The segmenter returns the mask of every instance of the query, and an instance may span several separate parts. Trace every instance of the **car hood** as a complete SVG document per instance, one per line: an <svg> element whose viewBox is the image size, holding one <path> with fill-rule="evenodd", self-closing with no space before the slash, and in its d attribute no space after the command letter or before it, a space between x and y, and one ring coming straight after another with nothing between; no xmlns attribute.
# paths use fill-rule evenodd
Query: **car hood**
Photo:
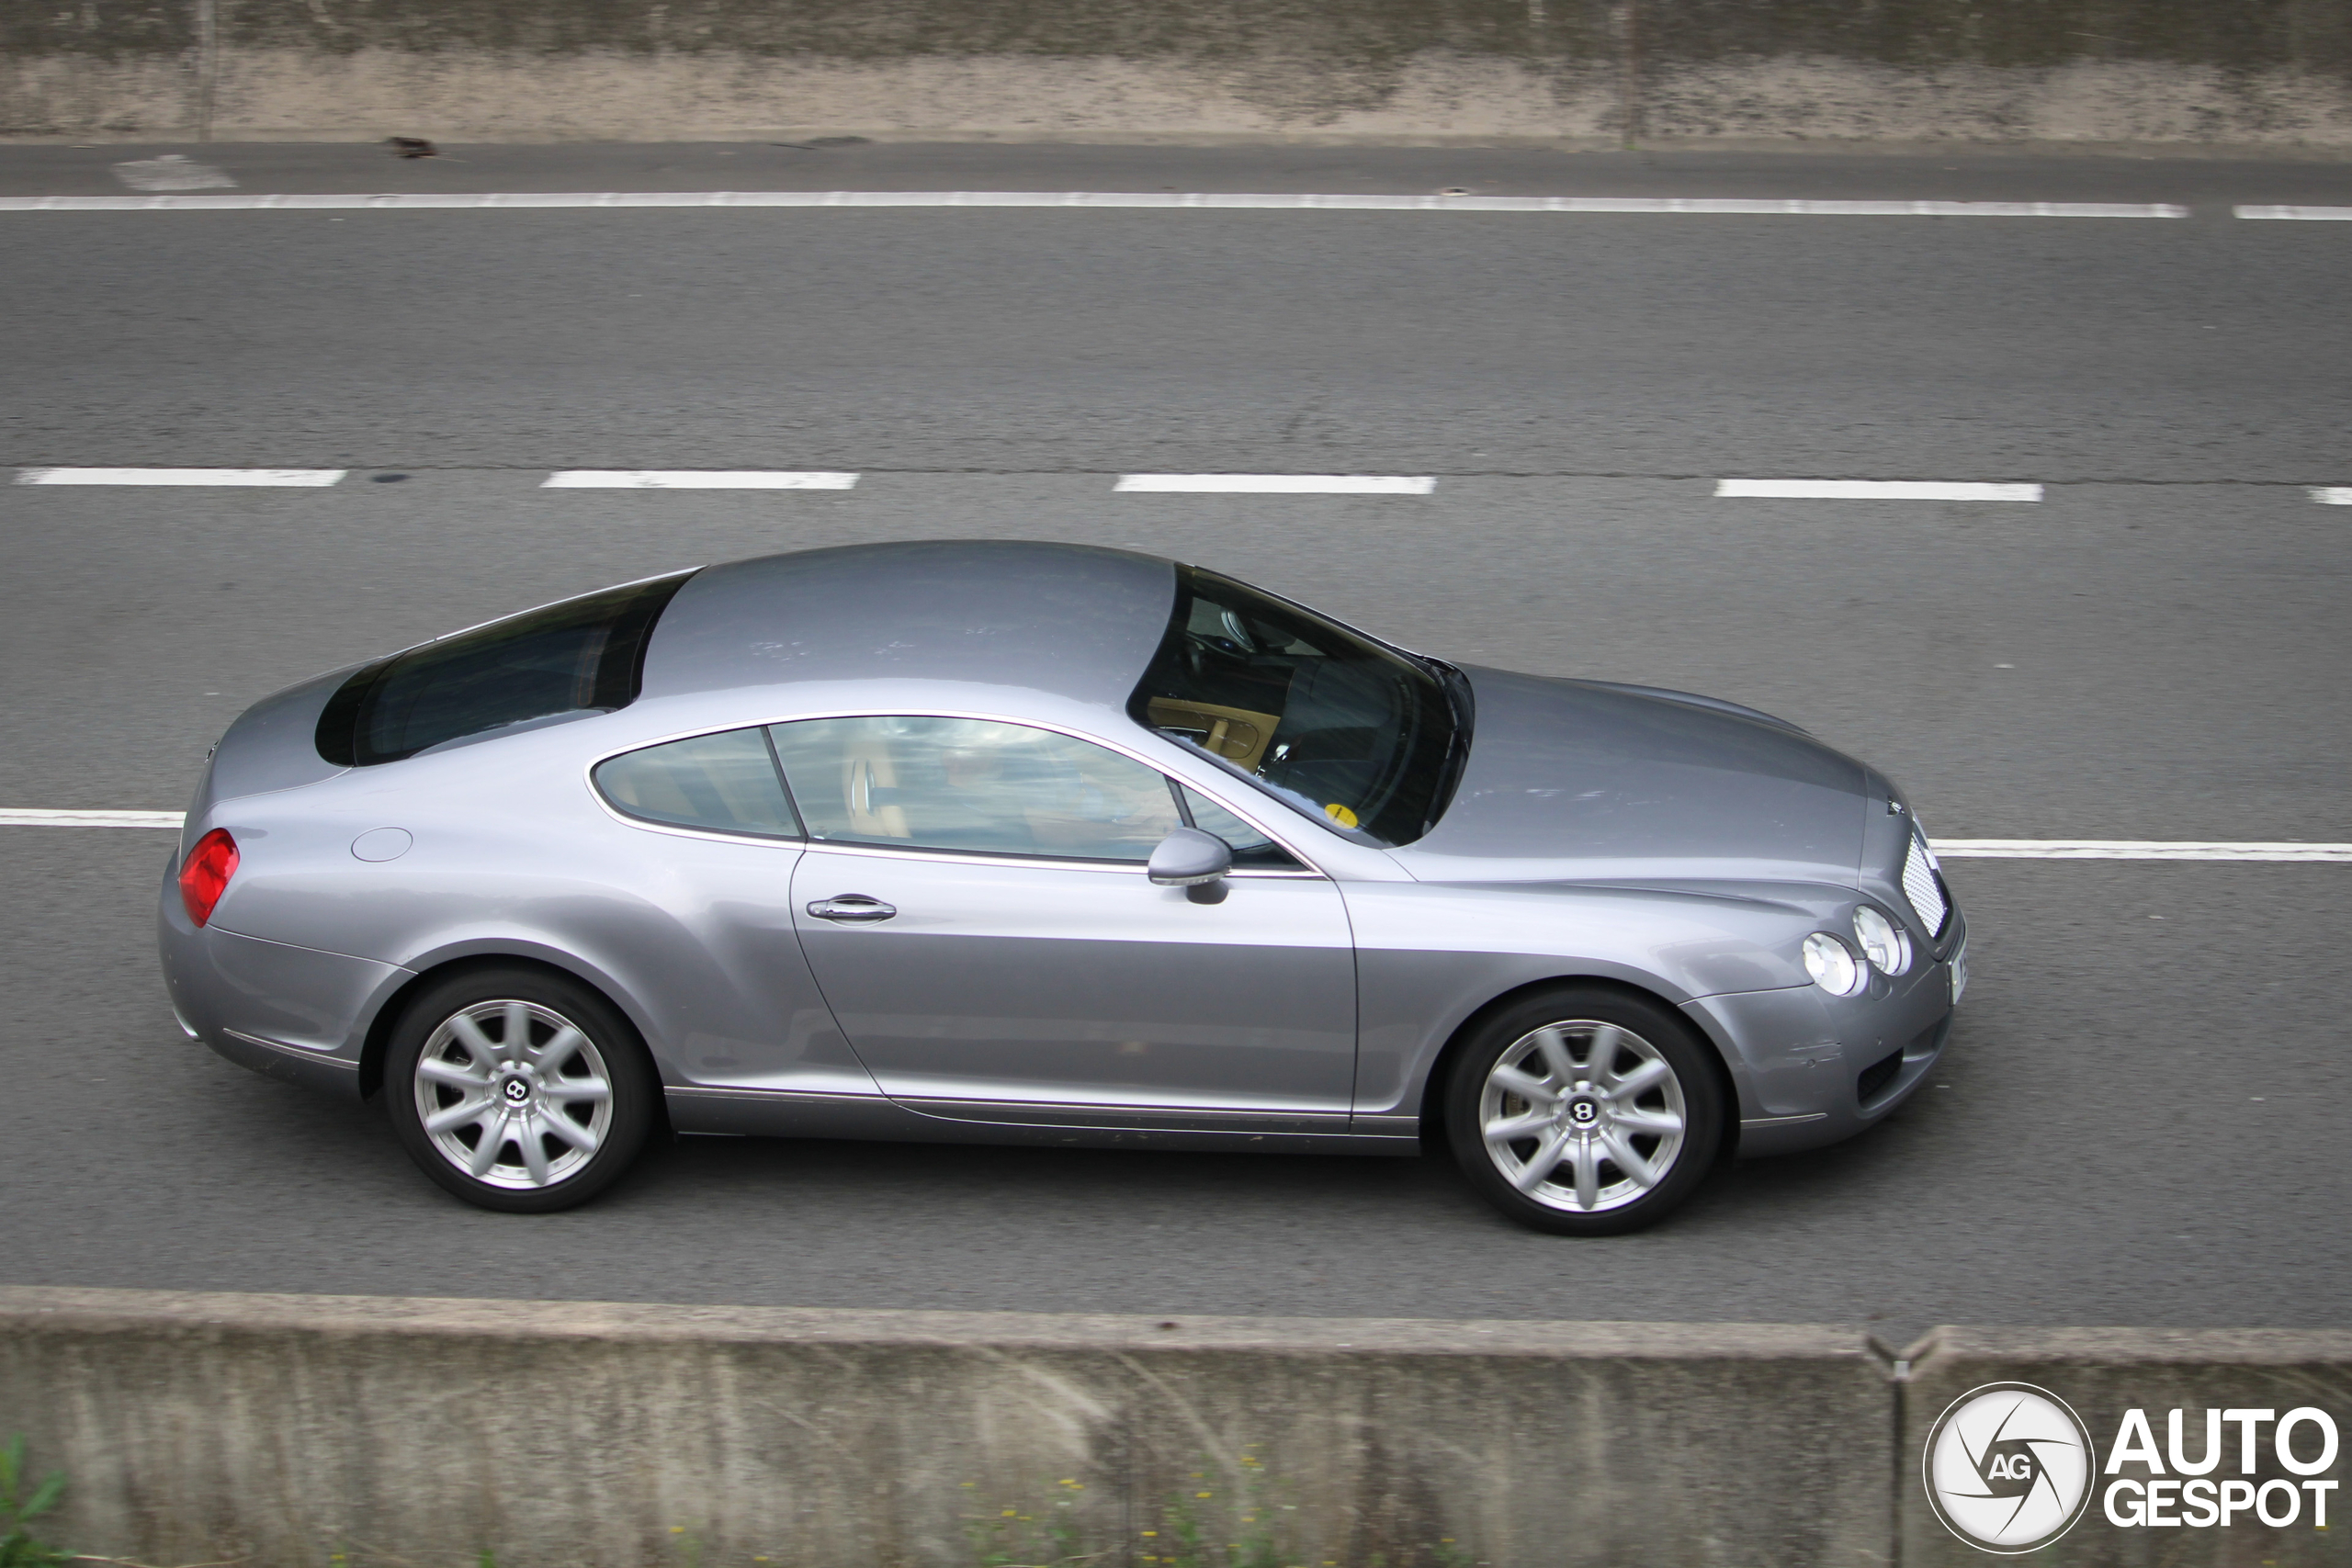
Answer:
<svg viewBox="0 0 2352 1568"><path fill-rule="evenodd" d="M1857 885L1870 789L1866 768L1778 719L1712 699L1595 682L1469 669L1476 706L1473 742L1456 794L1432 831L1393 853L1418 879L1455 881L1611 880L1651 884L1828 882L1846 888Z"/></svg>

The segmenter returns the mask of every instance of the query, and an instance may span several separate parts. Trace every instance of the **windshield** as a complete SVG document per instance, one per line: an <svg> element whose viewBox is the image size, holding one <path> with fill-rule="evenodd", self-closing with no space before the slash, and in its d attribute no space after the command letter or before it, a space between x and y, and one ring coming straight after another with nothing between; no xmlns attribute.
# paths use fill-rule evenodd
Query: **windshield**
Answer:
<svg viewBox="0 0 2352 1568"><path fill-rule="evenodd" d="M1302 812L1385 846L1422 837L1446 805L1466 742L1466 684L1447 666L1413 658L1258 590L1197 568L1179 567L1176 602L1168 632L1128 705L1137 722L1198 747Z"/></svg>

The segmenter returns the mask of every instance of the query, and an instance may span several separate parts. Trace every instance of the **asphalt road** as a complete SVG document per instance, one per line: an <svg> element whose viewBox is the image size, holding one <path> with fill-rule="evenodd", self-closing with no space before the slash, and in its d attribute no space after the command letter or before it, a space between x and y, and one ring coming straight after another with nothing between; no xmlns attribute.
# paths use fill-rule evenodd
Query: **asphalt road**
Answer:
<svg viewBox="0 0 2352 1568"><path fill-rule="evenodd" d="M2244 222L2206 203L2188 220L1669 219L1643 215L897 210L17 214L0 226L0 263L10 280L0 461L436 467L766 467L979 471L1265 469L1647 476L1723 474L2165 482L2342 482L2335 443L2352 411L2340 355L2346 316L2339 226ZM337 149L336 178L261 178L231 149L200 152L250 187L512 186L499 149L421 171L368 149ZM1885 194L1898 177L1877 163L1805 179L1801 195ZM1 183L8 191L122 189L96 165ZM1634 183L1611 167L1555 154L1563 192ZM1656 181L1661 193L1765 190L1768 173ZM629 189L636 169L565 166L548 184ZM2080 175L2008 176L2011 197L2080 194ZM1217 166L1227 184L1298 188L1305 170ZM1005 156L1007 186L1086 172ZM1183 166L1092 170L1191 189ZM2317 198L2343 193L2332 165L2300 165ZM2134 200L2168 186L2144 164L2129 166ZM854 184L863 173L853 149L818 172ZM926 181L900 181L958 189L980 171L956 165Z"/></svg>
<svg viewBox="0 0 2352 1568"><path fill-rule="evenodd" d="M744 187L1424 190L2188 202L2185 221L1337 213L852 211L0 214L0 465L351 466L327 491L0 488L9 613L0 619L0 806L177 807L212 737L246 702L301 675L527 604L673 565L855 538L1016 535L1130 545L1229 569L1410 643L1473 661L1704 690L1785 714L1903 779L1932 832L1955 837L2345 840L2346 510L2312 504L2304 487L2347 483L2346 226L2233 220L2231 201L2345 201L2344 168L2092 162L1616 159L1449 151L480 149L420 168L355 149L187 149L256 188L713 189L722 155L763 164ZM2347 933L2345 867L1959 863L1975 977L1944 1074L1887 1126L1836 1151L1735 1168L1664 1230L1600 1244L1527 1235L1489 1215L1441 1164L686 1140L585 1212L524 1221L466 1211L413 1172L379 1120L249 1076L180 1040L155 979L148 926L168 840L153 832L0 827L0 1279L21 1283L1050 1310L1873 1322L1894 1339L1932 1322L2341 1325L2352 1270L2342 1014L2328 982ZM1432 473L1430 497L1289 498L1114 495L1125 470ZM1714 477L2042 480L2041 504L1716 500ZM847 468L865 476L844 492L544 491L559 468ZM0 193L105 193L126 149L0 152Z"/></svg>

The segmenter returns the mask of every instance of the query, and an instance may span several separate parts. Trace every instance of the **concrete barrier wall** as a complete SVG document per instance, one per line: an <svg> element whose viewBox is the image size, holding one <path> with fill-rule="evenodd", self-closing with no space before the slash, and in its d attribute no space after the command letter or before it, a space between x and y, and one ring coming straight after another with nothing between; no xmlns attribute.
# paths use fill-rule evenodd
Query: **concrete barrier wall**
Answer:
<svg viewBox="0 0 2352 1568"><path fill-rule="evenodd" d="M652 1562L787 1563L808 1568L971 1568L997 1551L1016 1564L1079 1558L1110 1568L1185 1556L1176 1543L1196 1529L1224 1564L1262 1536L1282 1563L1426 1568L1875 1563L1893 1530L1885 1371L1854 1334L1812 1328L1042 1316L185 1295L0 1290L0 1432L25 1431L38 1464L66 1469L73 1485L58 1535L80 1551L153 1564L238 1559L254 1568L313 1568L339 1550L359 1562L471 1565L489 1548L502 1568L594 1568Z"/></svg>
<svg viewBox="0 0 2352 1568"><path fill-rule="evenodd" d="M1984 1382L2032 1382L2073 1404L2103 1455L2129 1408L2148 1412L2159 1444L2177 1406L2201 1455L2204 1409L2318 1407L2352 1428L2352 1333L1942 1330L1893 1364L1853 1328L1059 1316L217 1295L0 1288L0 1434L24 1432L36 1467L65 1469L73 1483L54 1536L80 1551L153 1564L236 1559L254 1567L474 1564L487 1549L503 1568L772 1563L808 1568L980 1568L989 1562L1124 1568L1787 1568L1982 1561L1935 1521L1919 1482L1921 1446L1941 1410ZM2294 1527L2118 1528L2092 1508L2039 1562L2209 1568L2352 1563L2341 1492L2325 1529ZM2306 1422L2298 1455L2312 1461L2318 1429Z"/></svg>
<svg viewBox="0 0 2352 1568"><path fill-rule="evenodd" d="M2300 1568L2352 1563L2352 1504L2344 1501L2352 1466L2340 1450L2332 1464L2307 1477L2280 1463L2274 1418L2303 1407L2324 1412L2343 1440L2352 1436L2352 1334L2256 1330L2213 1332L2078 1329L2005 1330L1947 1327L1913 1348L1900 1392L1903 1440L1901 1562L1907 1568L1982 1568L1988 1557L1939 1524L1927 1500L1921 1452L1938 1416L1970 1391L1989 1384L2019 1382L2059 1394L2086 1426L2100 1461L2084 1518L2060 1540L2028 1560L2038 1563L2180 1568L2192 1564ZM2252 1491L2278 1483L2298 1493L2295 1523L2278 1529L2240 1512L2225 1529L2210 1510L2178 1506L2183 1481L2201 1478L2207 1486L2235 1480ZM2108 1518L2106 1492L2120 1479L2127 1483L2116 1499L2118 1513L2129 1517L2159 1476L2168 1488L2170 1524L2117 1526ZM2145 1416L2157 1464L2113 1458L2128 1412ZM2207 1450L2207 1411L2261 1411L2274 1419L2248 1424L2222 1422L2221 1454ZM2290 1450L2306 1463L2319 1457L2317 1426L2300 1422ZM2326 1497L2326 1528L2317 1528L2308 1481L2337 1483ZM2171 1415L2181 1412L2182 1452L2196 1470L2174 1463ZM2273 1489L2273 1517L2284 1517L2287 1498Z"/></svg>
<svg viewBox="0 0 2352 1568"><path fill-rule="evenodd" d="M0 136L121 140L371 139L394 132L455 140L669 140L842 132L908 138L1523 140L1577 146L1988 143L2352 151L2352 7L2338 0L30 0L0 9Z"/></svg>

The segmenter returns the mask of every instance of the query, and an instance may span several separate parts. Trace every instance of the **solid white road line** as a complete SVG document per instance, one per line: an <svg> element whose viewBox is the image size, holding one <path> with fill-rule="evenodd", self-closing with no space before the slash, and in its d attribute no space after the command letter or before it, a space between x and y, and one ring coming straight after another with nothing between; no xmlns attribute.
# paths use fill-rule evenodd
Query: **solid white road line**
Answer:
<svg viewBox="0 0 2352 1568"><path fill-rule="evenodd" d="M713 191L706 192L571 192L457 194L164 195L147 197L0 197L0 211L198 211L251 210L648 208L1055 208L1674 214L1678 215L2184 219L2188 209L2172 204L1740 198L1306 194L968 191Z"/></svg>
<svg viewBox="0 0 2352 1568"><path fill-rule="evenodd" d="M2324 504L2339 505L2352 505L2352 487L2317 487L2310 490L2309 494L2313 502Z"/></svg>
<svg viewBox="0 0 2352 1568"><path fill-rule="evenodd" d="M1939 858L2014 858L2060 860L2211 861L2352 863L2352 843L2107 840L1962 840L1939 838L1932 841ZM0 825L179 829L185 815L177 812L97 809L72 810L0 807Z"/></svg>
<svg viewBox="0 0 2352 1568"><path fill-rule="evenodd" d="M2352 843L2099 840L1932 840L1937 855L1941 858L2018 858L2064 860L2216 861L2285 863L2352 863Z"/></svg>
<svg viewBox="0 0 2352 1568"><path fill-rule="evenodd" d="M846 490L854 488L860 475L854 472L807 471L629 470L567 470L551 473L540 488L790 490Z"/></svg>
<svg viewBox="0 0 2352 1568"><path fill-rule="evenodd" d="M1120 476L1114 486L1114 492L1267 494L1363 494L1424 495L1433 493L1436 479L1430 476L1193 474L1128 474Z"/></svg>
<svg viewBox="0 0 2352 1568"><path fill-rule="evenodd" d="M2269 206L2241 205L2233 208L2233 216L2242 220L2352 221L2352 207Z"/></svg>
<svg viewBox="0 0 2352 1568"><path fill-rule="evenodd" d="M99 468L27 468L19 470L15 482L23 485L232 486L318 487L333 486L345 477L348 469Z"/></svg>
<svg viewBox="0 0 2352 1568"><path fill-rule="evenodd" d="M2037 483L1774 479L1718 479L1713 494L1718 497L1799 499L1880 499L2038 502L2043 499L2043 487Z"/></svg>

